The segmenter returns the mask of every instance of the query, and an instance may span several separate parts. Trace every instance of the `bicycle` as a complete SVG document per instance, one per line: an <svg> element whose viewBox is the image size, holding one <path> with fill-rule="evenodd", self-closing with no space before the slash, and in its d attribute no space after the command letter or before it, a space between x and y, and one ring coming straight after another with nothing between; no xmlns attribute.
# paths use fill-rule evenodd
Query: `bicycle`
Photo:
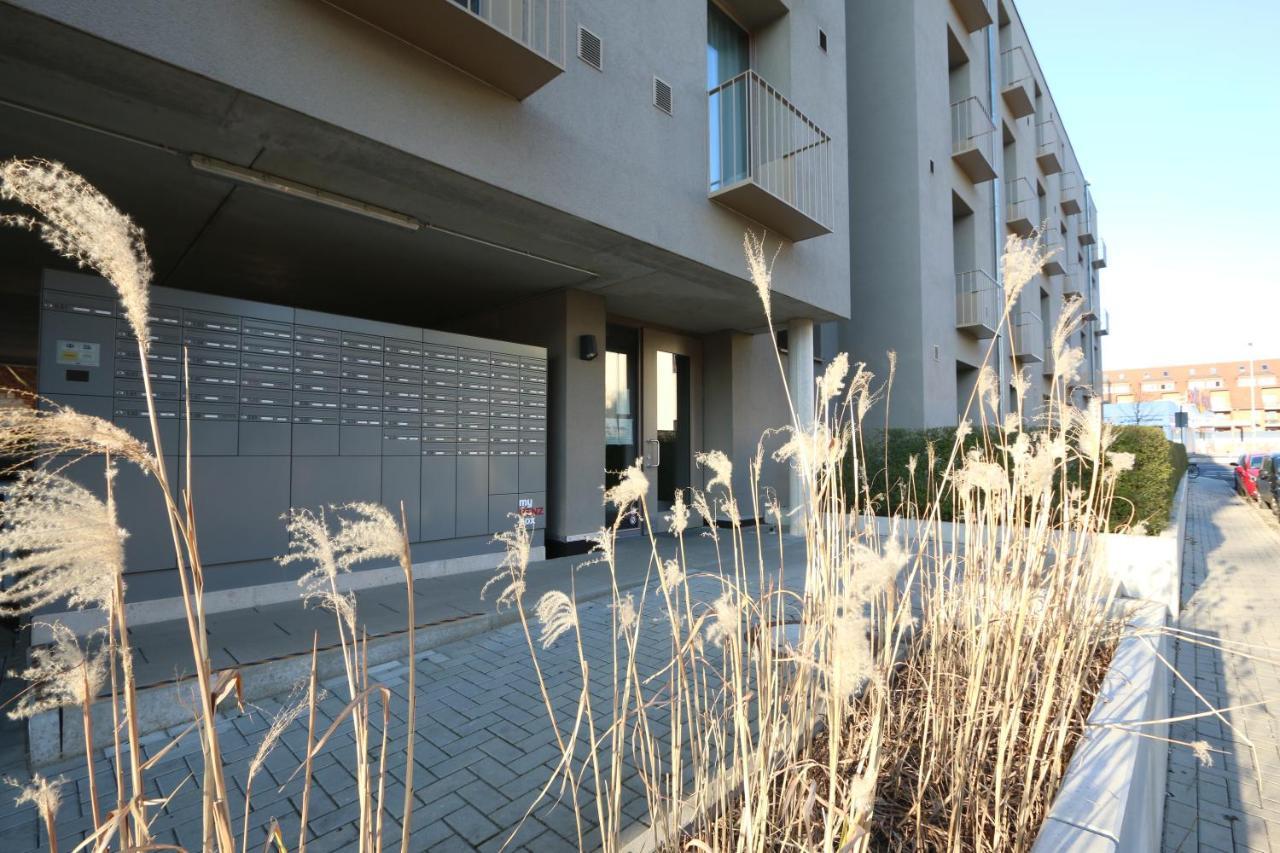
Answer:
<svg viewBox="0 0 1280 853"><path fill-rule="evenodd" d="M1190 462L1187 467L1187 473L1188 479L1197 479L1200 475L1200 469L1198 463Z"/></svg>

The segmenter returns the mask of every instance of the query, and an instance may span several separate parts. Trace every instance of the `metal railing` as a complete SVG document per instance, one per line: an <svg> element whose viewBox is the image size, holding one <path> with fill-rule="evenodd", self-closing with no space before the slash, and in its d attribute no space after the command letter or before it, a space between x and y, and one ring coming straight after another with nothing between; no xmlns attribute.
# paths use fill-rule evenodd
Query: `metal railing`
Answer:
<svg viewBox="0 0 1280 853"><path fill-rule="evenodd" d="M1022 47L1015 47L1001 52L1001 89L1008 89L1016 85L1029 85L1031 81L1031 69L1025 53Z"/></svg>
<svg viewBox="0 0 1280 853"><path fill-rule="evenodd" d="M1037 312L1023 310L1018 312L1014 342L1014 350L1017 358L1027 361L1042 362L1044 358L1044 349L1045 329L1041 318Z"/></svg>
<svg viewBox="0 0 1280 853"><path fill-rule="evenodd" d="M1039 198L1029 179L1024 177L1012 180L1006 184L1007 204L1007 222L1025 236L1032 230L1039 226Z"/></svg>
<svg viewBox="0 0 1280 853"><path fill-rule="evenodd" d="M451 0L457 5L532 51L563 67L566 49L565 0Z"/></svg>
<svg viewBox="0 0 1280 853"><path fill-rule="evenodd" d="M1108 256L1106 243L1102 240L1097 240L1094 246L1091 264L1094 269L1098 269L1105 268L1108 264Z"/></svg>
<svg viewBox="0 0 1280 853"><path fill-rule="evenodd" d="M956 327L962 329L975 329L986 330L994 334L998 328L1003 311L1002 297L999 285L989 274L981 270L973 270L956 274Z"/></svg>
<svg viewBox="0 0 1280 853"><path fill-rule="evenodd" d="M1055 120L1051 118L1037 124L1037 158L1051 156L1057 161L1061 156L1061 144Z"/></svg>
<svg viewBox="0 0 1280 853"><path fill-rule="evenodd" d="M994 163L994 144L995 128L985 104L975 95L951 104L953 155L976 149L981 151L986 155L988 162Z"/></svg>
<svg viewBox="0 0 1280 853"><path fill-rule="evenodd" d="M820 128L756 72L748 70L711 89L709 93L710 141L710 172L709 191L714 193L744 181L753 182L823 226L830 228L834 220L834 189L832 185L832 138Z"/></svg>

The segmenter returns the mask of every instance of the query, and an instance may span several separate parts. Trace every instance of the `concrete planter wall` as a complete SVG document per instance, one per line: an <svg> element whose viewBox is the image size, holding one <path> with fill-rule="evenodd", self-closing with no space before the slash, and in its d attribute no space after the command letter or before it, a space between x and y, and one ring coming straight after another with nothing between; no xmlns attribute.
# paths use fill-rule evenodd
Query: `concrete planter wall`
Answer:
<svg viewBox="0 0 1280 853"><path fill-rule="evenodd" d="M1161 657L1172 662L1172 637L1158 630L1177 617L1180 605L1180 579L1187 483L1185 475L1176 493L1169 527L1159 536L1104 535L1102 543L1104 561L1122 596L1134 600L1127 635L1121 640L1089 718L1089 725L1077 747L1062 785L1034 847L1035 853L1058 853L1062 851L1154 851L1160 849L1168 760L1168 724L1140 725L1145 722L1169 717L1173 674Z"/></svg>

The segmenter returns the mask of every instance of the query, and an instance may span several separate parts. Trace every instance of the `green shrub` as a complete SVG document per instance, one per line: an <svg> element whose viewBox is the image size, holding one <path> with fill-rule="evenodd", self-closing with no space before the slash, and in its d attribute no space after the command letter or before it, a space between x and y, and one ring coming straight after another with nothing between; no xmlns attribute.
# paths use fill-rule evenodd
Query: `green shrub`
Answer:
<svg viewBox="0 0 1280 853"><path fill-rule="evenodd" d="M1111 527L1144 523L1149 534L1156 535L1167 528L1176 488L1187 466L1187 455L1184 445L1168 441L1160 428L1144 426L1116 426L1112 452L1134 453L1134 467L1121 475L1117 481L1110 519Z"/></svg>
<svg viewBox="0 0 1280 853"><path fill-rule="evenodd" d="M939 427L926 429L889 428L864 435L871 503L878 515L903 514L905 505L912 504L922 509L931 503L947 466L956 439L957 427ZM972 448L984 445L983 433L975 429L966 436L960 456ZM952 521L952 492L948 488L943 495L940 508L941 520ZM846 455L845 490L849 495L853 479L851 462ZM994 444L998 441L996 431L991 431L988 441ZM935 452L932 469L929 462L930 444ZM913 456L916 460L913 475L911 465Z"/></svg>
<svg viewBox="0 0 1280 853"><path fill-rule="evenodd" d="M924 509L933 500L958 432L954 426L925 429L892 428L864 435L871 504L878 515L902 514L907 503ZM1134 467L1119 477L1109 519L1111 529L1144 523L1148 534L1156 535L1167 527L1175 491L1187 467L1187 454L1184 445L1168 441L1159 427L1117 426L1112 451L1134 454ZM940 514L942 521L953 520L952 492L949 488L941 497ZM1079 462L1071 462L1067 469L1072 480L1086 484L1090 473ZM966 436L962 453L984 444L984 435L975 429ZM845 491L848 496L853 484L852 466L847 455L845 469ZM985 439L995 445L999 439L994 429ZM932 445L936 455L930 470L928 446ZM913 473L910 463L913 456L916 460Z"/></svg>

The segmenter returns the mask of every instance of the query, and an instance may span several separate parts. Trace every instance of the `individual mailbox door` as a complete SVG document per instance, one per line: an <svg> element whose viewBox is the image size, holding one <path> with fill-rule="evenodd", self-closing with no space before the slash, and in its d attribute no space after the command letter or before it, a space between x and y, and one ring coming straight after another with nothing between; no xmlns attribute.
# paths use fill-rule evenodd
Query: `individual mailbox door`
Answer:
<svg viewBox="0 0 1280 853"><path fill-rule="evenodd" d="M421 459L415 442L413 456L396 455L383 457L382 464L381 500L384 506L390 511L397 522L401 519L401 504L404 508L404 517L410 542L421 541Z"/></svg>
<svg viewBox="0 0 1280 853"><path fill-rule="evenodd" d="M246 370L250 370L286 374L292 373L292 358L288 356L271 355L260 353L241 352L241 367Z"/></svg>
<svg viewBox="0 0 1280 853"><path fill-rule="evenodd" d="M519 490L519 469L518 444L498 444L491 441L489 448L490 457L488 471L488 491L490 495L513 494Z"/></svg>
<svg viewBox="0 0 1280 853"><path fill-rule="evenodd" d="M495 533L512 529L517 522L520 508L518 493L508 494L490 494L489 499L489 508L487 528L490 532Z"/></svg>
<svg viewBox="0 0 1280 853"><path fill-rule="evenodd" d="M545 448L541 445L528 445L522 444L520 452L519 477L519 491L530 492L546 491L546 465Z"/></svg>
<svg viewBox="0 0 1280 853"><path fill-rule="evenodd" d="M239 452L241 456L288 455L292 452L292 420L290 408L278 406L241 405L240 410L239 437Z"/></svg>
<svg viewBox="0 0 1280 853"><path fill-rule="evenodd" d="M197 310L188 309L183 312L183 326L187 329L198 332L209 331L230 333L238 336L241 326L241 317Z"/></svg>
<svg viewBox="0 0 1280 853"><path fill-rule="evenodd" d="M421 455L421 429L388 428L383 429L382 455L387 456L412 456L416 461Z"/></svg>
<svg viewBox="0 0 1280 853"><path fill-rule="evenodd" d="M456 447L452 445L437 444L430 447L424 446L421 467L421 490L420 535L423 540L449 539L455 536L457 501L457 471L458 457Z"/></svg>
<svg viewBox="0 0 1280 853"><path fill-rule="evenodd" d="M186 421L192 454L202 456L234 456L238 454L239 414L238 404L232 403L209 403L192 401L190 405L190 419Z"/></svg>
<svg viewBox="0 0 1280 853"><path fill-rule="evenodd" d="M284 322L260 319L252 317L242 317L241 322L241 331L247 341L249 337L269 339L278 341L289 342L293 341L293 324ZM285 343L287 353L291 348L290 344Z"/></svg>
<svg viewBox="0 0 1280 853"><path fill-rule="evenodd" d="M336 376L326 376L297 373L296 369L292 381L292 387L295 392L315 392L336 395L340 392L340 379Z"/></svg>
<svg viewBox="0 0 1280 853"><path fill-rule="evenodd" d="M459 442L457 494L457 514L456 527L458 536L473 536L488 535L493 532L489 527L488 451L486 446L471 446Z"/></svg>
<svg viewBox="0 0 1280 853"><path fill-rule="evenodd" d="M109 315L97 315L87 308L82 312L44 310L40 335L40 390L45 397L54 397L64 394L112 396L116 372L114 330L116 321ZM60 302L46 297L46 304L78 304L73 302ZM139 368L135 373L140 380L142 374Z"/></svg>

